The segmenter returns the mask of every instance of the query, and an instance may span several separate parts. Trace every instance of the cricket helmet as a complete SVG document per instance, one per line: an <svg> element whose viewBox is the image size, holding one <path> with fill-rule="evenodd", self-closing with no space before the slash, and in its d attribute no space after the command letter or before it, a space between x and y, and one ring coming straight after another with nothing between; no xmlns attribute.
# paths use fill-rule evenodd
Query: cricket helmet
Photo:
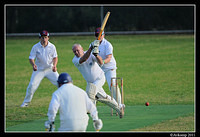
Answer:
<svg viewBox="0 0 200 137"><path fill-rule="evenodd" d="M99 27L95 29L95 35L97 38L101 30L101 27ZM103 30L102 35L104 35L104 31Z"/></svg>
<svg viewBox="0 0 200 137"><path fill-rule="evenodd" d="M57 84L63 84L67 83L72 82L72 80L71 76L67 73L61 73L58 78L57 82L59 83Z"/></svg>
<svg viewBox="0 0 200 137"><path fill-rule="evenodd" d="M41 36L49 36L49 32L45 30L41 31L39 34L39 38L41 38Z"/></svg>

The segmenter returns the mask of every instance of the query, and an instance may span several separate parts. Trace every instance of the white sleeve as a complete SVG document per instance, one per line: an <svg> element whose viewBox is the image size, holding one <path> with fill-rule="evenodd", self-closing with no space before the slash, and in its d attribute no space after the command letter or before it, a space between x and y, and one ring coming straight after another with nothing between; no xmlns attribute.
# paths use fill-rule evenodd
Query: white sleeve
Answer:
<svg viewBox="0 0 200 137"><path fill-rule="evenodd" d="M106 48L106 55L114 54L113 53L113 48L111 44L109 43Z"/></svg>
<svg viewBox="0 0 200 137"><path fill-rule="evenodd" d="M30 59L35 59L36 55L35 46L33 46L30 53L29 58Z"/></svg>
<svg viewBox="0 0 200 137"><path fill-rule="evenodd" d="M98 112L95 105L94 104L88 96L89 95L85 94L86 102L87 113L88 112L89 112L91 117L92 117L93 120L98 120Z"/></svg>
<svg viewBox="0 0 200 137"><path fill-rule="evenodd" d="M51 121L55 121L55 118L58 110L60 106L60 104L59 97L57 95L53 94L52 97L52 99L49 105L48 112L47 114L49 121L53 122Z"/></svg>
<svg viewBox="0 0 200 137"><path fill-rule="evenodd" d="M54 50L53 54L53 58L54 58L58 56L57 53L56 47L54 46L53 52Z"/></svg>
<svg viewBox="0 0 200 137"><path fill-rule="evenodd" d="M79 63L80 58L79 58L75 56L72 61L75 66L81 65Z"/></svg>

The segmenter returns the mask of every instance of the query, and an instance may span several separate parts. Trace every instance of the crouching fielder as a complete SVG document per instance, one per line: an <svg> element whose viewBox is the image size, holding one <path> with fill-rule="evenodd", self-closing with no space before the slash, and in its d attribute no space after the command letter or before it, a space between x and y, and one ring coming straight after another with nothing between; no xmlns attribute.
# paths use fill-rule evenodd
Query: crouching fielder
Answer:
<svg viewBox="0 0 200 137"><path fill-rule="evenodd" d="M50 102L48 111L47 115L49 120L45 122L45 126L46 130L50 131L54 131L55 129L54 123L57 112L59 108L60 122L60 127L58 131L86 131L88 123L89 118L87 114L89 111L91 118L92 116L94 128L98 131L102 128L103 125L101 119L98 118L98 113L96 107L88 97L84 90L83 90L76 86L72 84L72 80L71 76L67 73L61 73L58 78L58 80L59 88L53 93L51 102Z"/></svg>

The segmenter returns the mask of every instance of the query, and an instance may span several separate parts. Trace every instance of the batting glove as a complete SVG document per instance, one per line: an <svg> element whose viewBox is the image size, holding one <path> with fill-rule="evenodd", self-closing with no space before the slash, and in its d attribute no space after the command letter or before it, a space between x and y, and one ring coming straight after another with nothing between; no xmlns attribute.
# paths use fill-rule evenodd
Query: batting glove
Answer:
<svg viewBox="0 0 200 137"><path fill-rule="evenodd" d="M54 122L46 121L45 124L45 131L50 131L51 132L55 131L55 127Z"/></svg>
<svg viewBox="0 0 200 137"><path fill-rule="evenodd" d="M93 125L96 131L100 131L103 126L102 120L100 119L96 120L94 120L93 123Z"/></svg>
<svg viewBox="0 0 200 137"><path fill-rule="evenodd" d="M98 40L94 40L91 44L92 48L97 47L100 45L100 41Z"/></svg>
<svg viewBox="0 0 200 137"><path fill-rule="evenodd" d="M95 57L96 56L99 54L99 50L98 47L94 47L93 51L92 49L92 53Z"/></svg>

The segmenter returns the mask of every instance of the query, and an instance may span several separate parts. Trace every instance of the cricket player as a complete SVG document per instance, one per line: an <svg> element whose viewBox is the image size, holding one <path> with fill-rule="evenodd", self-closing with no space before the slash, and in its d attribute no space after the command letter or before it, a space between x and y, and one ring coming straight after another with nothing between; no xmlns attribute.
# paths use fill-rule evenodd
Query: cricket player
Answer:
<svg viewBox="0 0 200 137"><path fill-rule="evenodd" d="M59 88L53 93L51 102L50 102L48 111L47 116L48 114L48 121L45 122L45 126L46 130L50 131L54 131L55 129L54 123L56 115L59 108L60 122L60 127L58 131L86 131L88 123L89 118L87 114L88 111L93 120L93 124L96 131L98 131L102 128L103 124L101 120L101 119L98 118L98 113L96 107L88 97L85 91L78 87L74 85L73 85L71 76L67 73L61 73L58 78L58 80Z"/></svg>
<svg viewBox="0 0 200 137"><path fill-rule="evenodd" d="M110 91L111 93L111 78L113 77L117 77L116 71L117 67L116 65L116 61L113 54L113 47L111 43L104 38L105 36L105 34L103 30L102 35L100 38L99 52L99 56L103 59L103 65L101 65L101 67L105 74L106 80L108 84ZM119 104L124 106L125 108L125 105L123 104L121 104L121 94L118 86L117 88L118 90L116 91L116 88L113 88L114 89L113 91L113 95L115 99L118 103ZM100 27L95 29L95 35L96 39L97 39L100 32L101 27L100 29ZM116 98L116 93L117 91L118 93L118 98L117 100ZM115 85L116 80L115 82L113 79L113 84Z"/></svg>
<svg viewBox="0 0 200 137"><path fill-rule="evenodd" d="M48 31L44 30L39 33L40 42L39 42L33 46L29 56L29 61L33 68L33 70L31 78L28 86L26 91L26 95L22 104L21 107L27 107L31 101L33 97L34 94L43 78L45 78L45 77L53 84L58 87L57 82L58 77L59 75L57 71L57 67L58 57L55 45L50 42L49 41L49 35Z"/></svg>
<svg viewBox="0 0 200 137"><path fill-rule="evenodd" d="M111 97L105 93L104 89L101 87L104 85L105 81L105 76L103 70L98 66L103 64L102 58L98 55L98 50L99 42L100 41L96 40L95 41L91 43L91 45L87 51L85 52L84 53L83 47L79 44L74 44L72 48L73 52L75 55L75 56L72 61L74 64L79 70L83 76L87 83L86 91L89 97L96 106L96 100L106 104L116 110L121 118L122 118L124 114L124 110L122 105L118 105L118 103L114 100L116 99L111 100Z"/></svg>

